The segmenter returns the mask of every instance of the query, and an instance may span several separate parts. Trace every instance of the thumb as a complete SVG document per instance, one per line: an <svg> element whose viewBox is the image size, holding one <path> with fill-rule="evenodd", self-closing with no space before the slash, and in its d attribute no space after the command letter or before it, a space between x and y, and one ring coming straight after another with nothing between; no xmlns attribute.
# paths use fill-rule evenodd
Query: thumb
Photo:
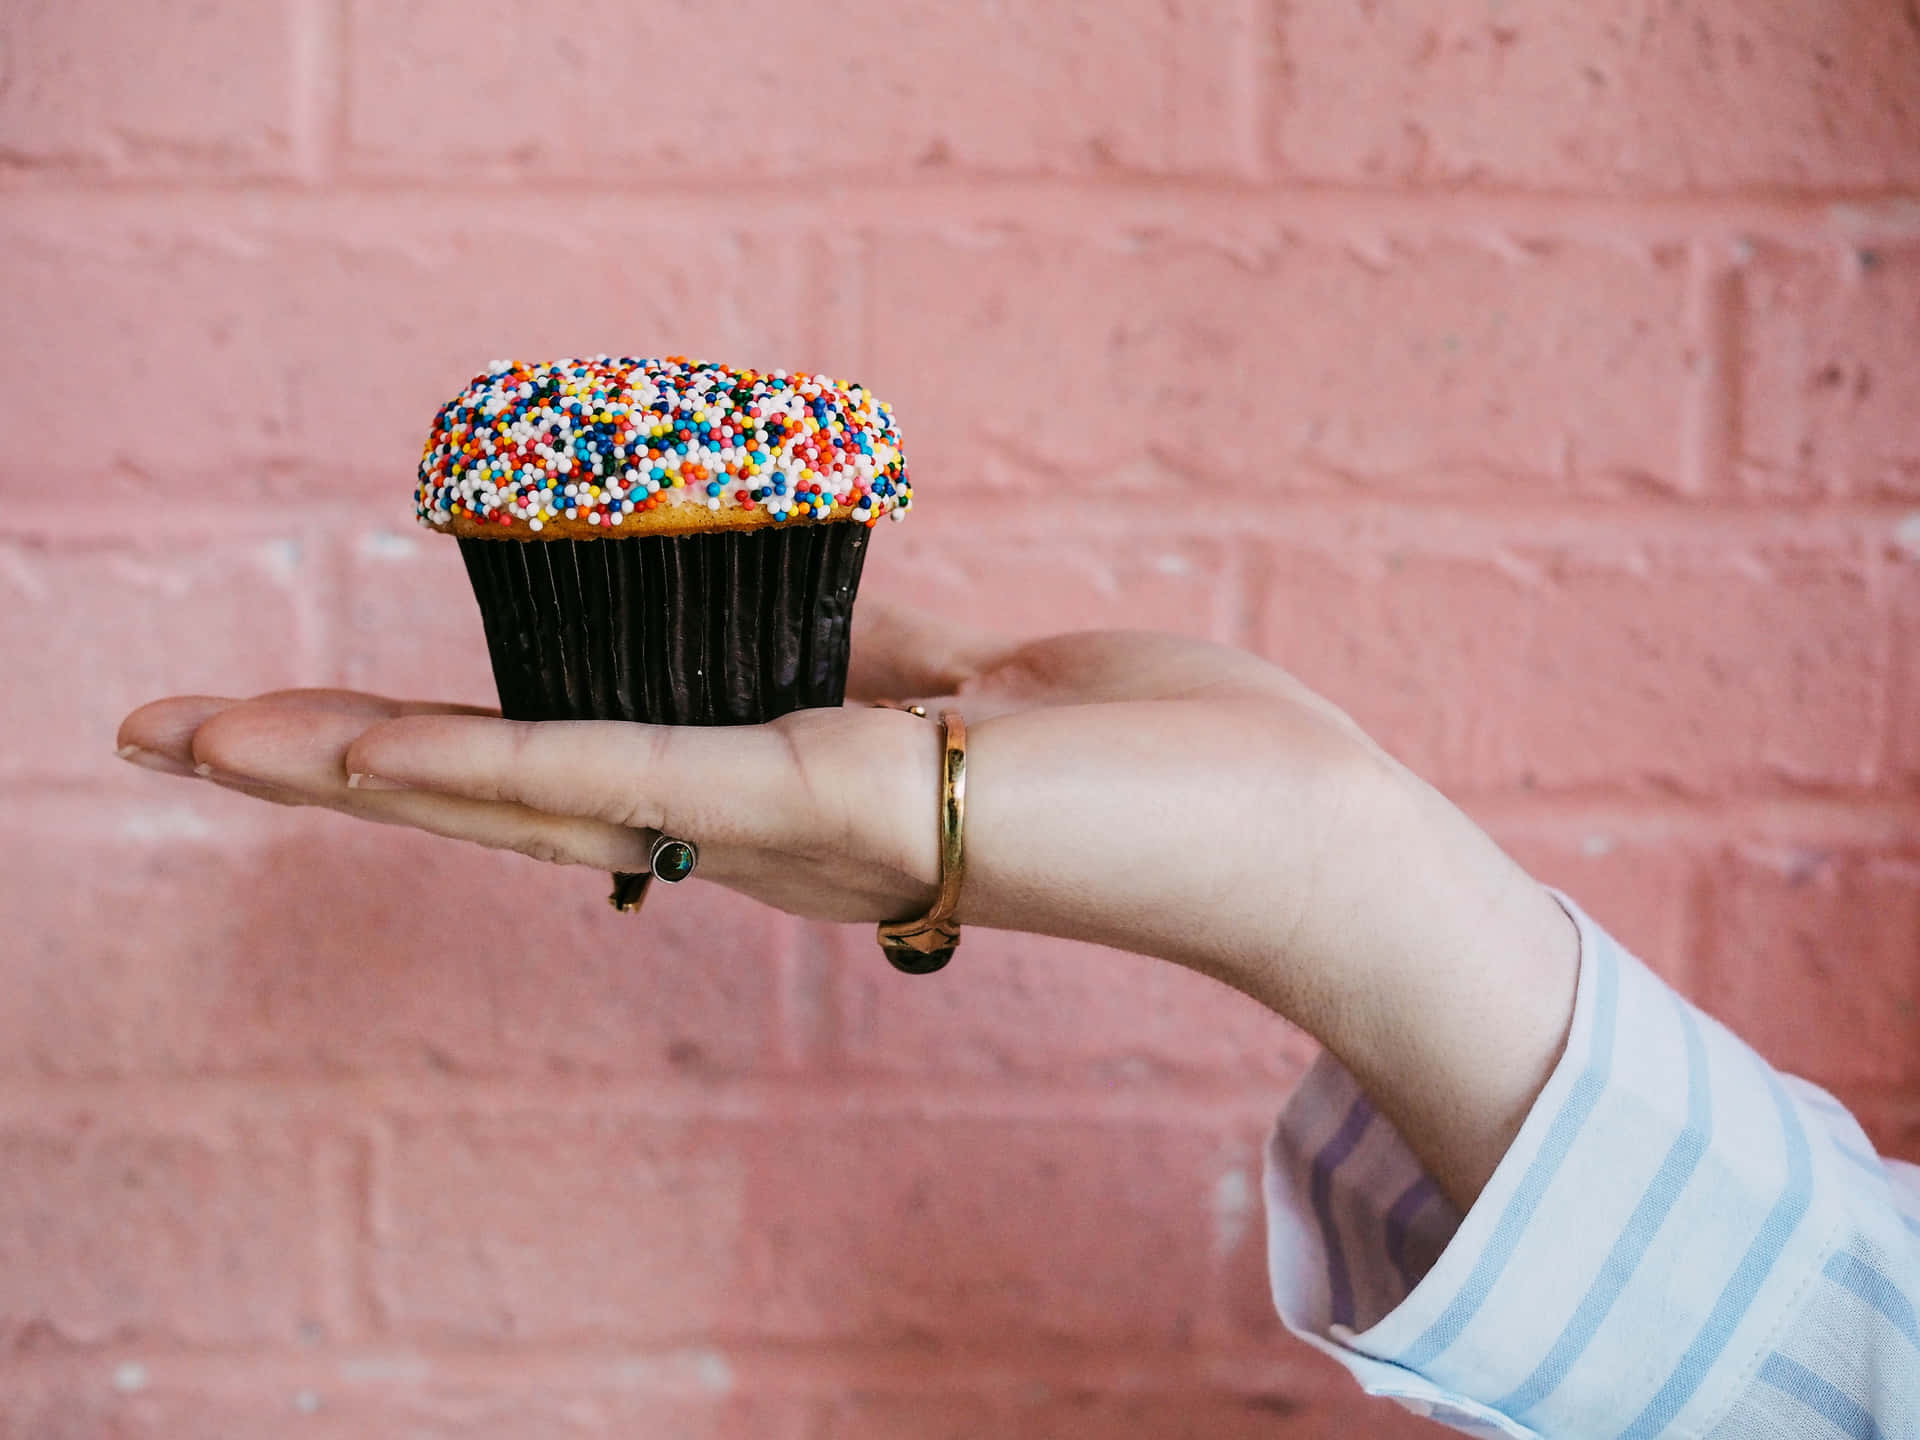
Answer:
<svg viewBox="0 0 1920 1440"><path fill-rule="evenodd" d="M964 682L987 667L1010 646L1008 641L992 632L882 600L863 600L856 606L847 687L849 700L897 699L955 694Z"/></svg>

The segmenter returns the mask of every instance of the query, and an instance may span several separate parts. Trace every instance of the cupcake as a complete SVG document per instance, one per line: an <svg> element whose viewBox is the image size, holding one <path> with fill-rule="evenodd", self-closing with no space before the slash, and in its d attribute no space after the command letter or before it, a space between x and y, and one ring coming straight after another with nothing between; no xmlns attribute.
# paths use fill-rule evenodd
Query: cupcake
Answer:
<svg viewBox="0 0 1920 1440"><path fill-rule="evenodd" d="M902 520L913 499L890 410L861 386L803 373L746 371L678 357L639 359L602 357L537 364L498 361L436 415L420 466L415 509L422 525L458 537L482 618L503 715L520 720L591 719L714 725L762 723L794 710L842 703L849 653L851 613L870 529L884 516ZM616 876L615 903L637 902L640 882Z"/></svg>

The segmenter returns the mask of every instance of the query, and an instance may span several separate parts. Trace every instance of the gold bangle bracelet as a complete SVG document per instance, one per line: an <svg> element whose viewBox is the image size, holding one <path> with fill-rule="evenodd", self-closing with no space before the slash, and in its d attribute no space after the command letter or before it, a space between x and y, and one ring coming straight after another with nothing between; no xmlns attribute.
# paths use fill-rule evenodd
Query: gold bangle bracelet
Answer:
<svg viewBox="0 0 1920 1440"><path fill-rule="evenodd" d="M960 941L960 925L954 918L964 878L964 834L966 779L966 727L962 715L948 710L939 715L943 736L939 814L940 881L938 894L931 909L917 919L879 924L877 934L881 948L894 968L909 974L930 974L942 968L951 958ZM924 710L916 706L908 710L924 715Z"/></svg>

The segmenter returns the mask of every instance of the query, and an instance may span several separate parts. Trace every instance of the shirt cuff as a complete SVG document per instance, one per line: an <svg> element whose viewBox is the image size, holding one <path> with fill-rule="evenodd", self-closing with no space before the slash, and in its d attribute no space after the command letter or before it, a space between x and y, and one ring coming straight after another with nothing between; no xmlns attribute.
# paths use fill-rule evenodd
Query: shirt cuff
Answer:
<svg viewBox="0 0 1920 1440"><path fill-rule="evenodd" d="M1338 1358L1368 1390L1472 1434L1687 1433L1731 1403L1845 1219L1832 1146L1811 1141L1812 1118L1777 1074L1723 1027L1695 1010L1560 896L1579 931L1581 966L1567 1049L1482 1194L1464 1217L1447 1202L1403 1141L1334 1058L1323 1053L1284 1108L1267 1149L1265 1178L1272 1294L1288 1329Z"/></svg>

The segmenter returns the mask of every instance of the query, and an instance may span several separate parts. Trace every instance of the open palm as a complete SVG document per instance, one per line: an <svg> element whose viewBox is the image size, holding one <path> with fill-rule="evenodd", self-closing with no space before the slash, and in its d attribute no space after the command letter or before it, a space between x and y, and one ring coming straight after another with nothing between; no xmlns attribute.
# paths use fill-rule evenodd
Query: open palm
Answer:
<svg viewBox="0 0 1920 1440"><path fill-rule="evenodd" d="M704 729L593 722L511 723L472 709L334 691L284 691L241 702L190 696L157 701L127 717L119 739L152 767L199 774L235 789L606 870L643 870L652 838L662 830L700 845L700 875L800 915L843 921L894 919L929 904L937 879L937 730L929 720L860 703L883 698L963 711L971 728L968 870L960 917L970 923L1074 934L1140 948L1148 937L1178 938L1204 906L1216 926L1233 889L1263 874L1260 925L1271 926L1275 871L1315 842L1307 794L1379 756L1346 717L1276 668L1240 651L1155 633L1093 632L1015 643L870 602L859 613L846 709L801 711L764 726Z"/></svg>
<svg viewBox="0 0 1920 1440"><path fill-rule="evenodd" d="M847 707L797 712L767 725L702 729L605 722L511 723L483 710L334 691L282 692L241 701L184 695L146 705L122 722L122 753L134 762L284 803L305 804L606 871L639 871L661 831L699 845L699 876L801 915L839 921L895 920L923 912L936 893L940 735L932 720L859 702L884 699L959 710L969 722L964 924L1065 935L1156 956L1217 976L1301 1024L1337 1050L1418 1146L1452 1197L1468 1200L1494 1166L1556 1055L1571 1002L1570 928L1555 903L1457 810L1377 749L1344 714L1275 667L1240 651L1159 634L1100 631L1015 643L867 601L858 615Z"/></svg>

